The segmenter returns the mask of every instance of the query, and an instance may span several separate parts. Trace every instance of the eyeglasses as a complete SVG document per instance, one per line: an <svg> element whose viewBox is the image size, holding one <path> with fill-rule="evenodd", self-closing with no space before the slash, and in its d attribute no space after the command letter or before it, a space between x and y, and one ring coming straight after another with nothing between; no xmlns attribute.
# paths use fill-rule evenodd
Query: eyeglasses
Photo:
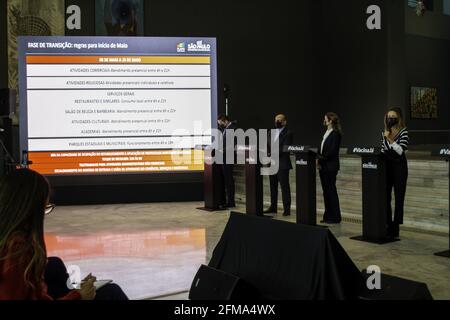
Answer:
<svg viewBox="0 0 450 320"><path fill-rule="evenodd" d="M45 215L49 215L53 210L55 208L55 204L49 204L45 206Z"/></svg>

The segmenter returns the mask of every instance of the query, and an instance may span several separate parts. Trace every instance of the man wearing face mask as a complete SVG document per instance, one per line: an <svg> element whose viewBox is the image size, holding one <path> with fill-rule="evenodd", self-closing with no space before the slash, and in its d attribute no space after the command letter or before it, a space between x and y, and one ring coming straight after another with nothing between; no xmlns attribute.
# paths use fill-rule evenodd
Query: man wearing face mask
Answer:
<svg viewBox="0 0 450 320"><path fill-rule="evenodd" d="M279 170L277 174L270 176L270 183L271 205L264 213L277 213L278 191L278 183L280 183L282 194L283 207L284 209L283 216L290 216L291 200L291 195L289 179L289 172L293 169L289 152L283 152L284 147L293 144L293 133L288 130L287 125L286 115L280 114L275 117L275 124L276 132L273 138L274 141L278 141L279 147ZM269 138L269 144L272 140L272 137ZM269 152L271 149L269 145Z"/></svg>
<svg viewBox="0 0 450 320"><path fill-rule="evenodd" d="M227 163L226 159L227 157L227 152L235 152L235 142L234 142L228 146L226 138L226 131L233 131L237 128L234 122L230 121L229 117L225 115L220 115L218 118L218 128L222 131L223 143L223 157L224 163L222 166L222 170L224 181L224 188L226 192L226 201L224 206L230 208L235 208L235 184L233 174L234 167L234 163Z"/></svg>

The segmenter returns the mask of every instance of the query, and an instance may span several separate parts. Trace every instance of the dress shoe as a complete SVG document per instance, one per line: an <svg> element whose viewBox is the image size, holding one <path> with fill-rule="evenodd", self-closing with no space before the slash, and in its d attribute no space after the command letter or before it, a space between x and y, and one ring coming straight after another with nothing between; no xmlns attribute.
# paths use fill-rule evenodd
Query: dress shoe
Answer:
<svg viewBox="0 0 450 320"><path fill-rule="evenodd" d="M389 231L386 232L386 238L391 239L395 239L399 237L397 236L389 230Z"/></svg>
<svg viewBox="0 0 450 320"><path fill-rule="evenodd" d="M285 212L284 211L283 216L289 216L292 214L289 212Z"/></svg>
<svg viewBox="0 0 450 320"><path fill-rule="evenodd" d="M389 225L387 229L386 236L393 239L399 238L399 226L397 225Z"/></svg>
<svg viewBox="0 0 450 320"><path fill-rule="evenodd" d="M395 238L398 238L399 236L400 228L398 224L395 224L393 228L393 234Z"/></svg>
<svg viewBox="0 0 450 320"><path fill-rule="evenodd" d="M226 207L229 208L235 208L236 207L235 203L229 203L231 204L227 204Z"/></svg>
<svg viewBox="0 0 450 320"><path fill-rule="evenodd" d="M399 237L400 237L400 229L395 227L391 228L388 228L386 232L386 236L389 238L396 239Z"/></svg>
<svg viewBox="0 0 450 320"><path fill-rule="evenodd" d="M263 213L272 213L276 214L277 212L278 211L272 208L268 208L267 210L263 211Z"/></svg>

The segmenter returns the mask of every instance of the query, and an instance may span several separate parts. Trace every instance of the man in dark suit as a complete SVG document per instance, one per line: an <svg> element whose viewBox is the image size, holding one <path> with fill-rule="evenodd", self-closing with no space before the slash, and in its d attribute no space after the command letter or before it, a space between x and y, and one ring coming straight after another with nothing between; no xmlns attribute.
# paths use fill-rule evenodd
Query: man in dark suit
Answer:
<svg viewBox="0 0 450 320"><path fill-rule="evenodd" d="M230 208L235 208L235 184L233 175L235 156L233 158L233 163L227 163L227 153L235 153L235 140L229 145L227 145L226 131L233 131L237 128L234 122L230 121L229 117L225 115L220 115L218 118L218 124L219 128L222 132L223 140L223 157L224 163L222 166L222 170L224 181L224 188L226 191L226 201L224 206Z"/></svg>
<svg viewBox="0 0 450 320"><path fill-rule="evenodd" d="M288 130L287 126L287 120L285 115L281 114L275 117L276 136L273 139L279 143L279 170L277 174L270 176L270 182L271 204L269 208L263 213L277 213L278 191L278 183L280 183L284 210L283 216L290 216L291 200L291 195L289 179L289 173L292 168L292 166L289 152L283 152L283 148L286 146L292 145L293 141L293 133ZM270 138L268 143L272 143L272 138ZM269 145L269 151L271 150Z"/></svg>

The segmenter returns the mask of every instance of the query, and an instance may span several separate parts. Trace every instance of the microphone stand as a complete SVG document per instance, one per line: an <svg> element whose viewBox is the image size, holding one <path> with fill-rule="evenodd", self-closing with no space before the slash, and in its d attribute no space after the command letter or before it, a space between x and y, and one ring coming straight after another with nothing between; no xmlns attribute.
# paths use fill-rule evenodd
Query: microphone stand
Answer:
<svg viewBox="0 0 450 320"><path fill-rule="evenodd" d="M229 103L230 93L230 89L228 85L226 83L224 87L225 104L225 113L228 117L229 115Z"/></svg>
<svg viewBox="0 0 450 320"><path fill-rule="evenodd" d="M29 164L30 166L33 162L28 160L28 152L27 150L23 150L22 153L22 163L20 165L21 168L29 168Z"/></svg>
<svg viewBox="0 0 450 320"><path fill-rule="evenodd" d="M9 152L4 144L3 140L1 138L0 140L0 146L3 151L5 155L5 160L6 160L4 165L6 174L7 173L9 173L11 167L18 166L18 164ZM0 132L4 132L5 130L2 128L0 128Z"/></svg>

